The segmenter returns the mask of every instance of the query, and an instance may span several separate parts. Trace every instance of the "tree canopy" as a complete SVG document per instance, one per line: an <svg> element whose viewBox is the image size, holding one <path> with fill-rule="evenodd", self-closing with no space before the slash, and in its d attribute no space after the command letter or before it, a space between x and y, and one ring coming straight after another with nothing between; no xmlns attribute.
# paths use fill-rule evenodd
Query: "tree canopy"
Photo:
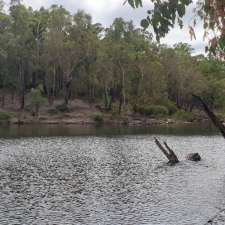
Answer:
<svg viewBox="0 0 225 225"><path fill-rule="evenodd" d="M81 98L93 104L100 104L105 111L120 113L127 110L135 113L150 114L172 114L179 110L192 111L194 105L191 94L199 94L212 106L220 110L224 109L224 97L220 94L224 89L225 72L224 64L213 57L191 56L192 50L188 44L178 43L172 47L161 45L153 40L150 33L134 26L133 21L126 21L121 18L116 18L110 26L104 29L100 23L93 23L91 15L83 11L78 11L72 14L62 6L54 5L48 8L41 7L38 11L26 6L19 1L12 1L8 12L4 12L2 7L0 14L0 100L3 108L10 95L14 109L26 110L32 98L36 101L39 109L41 103L46 105L45 101L38 101L43 98L48 98L48 104L53 105L56 99L63 99L65 106L69 105L72 99ZM136 2L133 7L140 6Z"/></svg>
<svg viewBox="0 0 225 225"><path fill-rule="evenodd" d="M194 28L199 18L203 21L203 27L205 31L204 38L209 38L209 46L206 50L211 52L219 57L224 58L225 54L225 2L221 0L199 0L195 1L191 0L151 0L153 5L151 9L147 10L147 14L146 18L141 21L141 25L146 29L148 26L152 26L156 35L156 39L159 40L167 34L171 28L173 28L175 24L179 24L180 28L184 27L183 18L185 15L187 7L192 4L194 9L193 12L193 19L189 27L190 31L190 35L195 38ZM124 2L128 2L133 8L142 7L142 0L128 0Z"/></svg>

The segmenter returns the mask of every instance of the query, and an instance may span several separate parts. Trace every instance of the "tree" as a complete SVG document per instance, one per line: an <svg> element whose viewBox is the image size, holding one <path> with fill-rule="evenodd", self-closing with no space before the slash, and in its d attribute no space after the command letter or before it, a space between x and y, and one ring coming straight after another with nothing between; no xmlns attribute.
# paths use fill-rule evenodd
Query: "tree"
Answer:
<svg viewBox="0 0 225 225"><path fill-rule="evenodd" d="M12 39L11 48L12 52L10 52L14 66L18 81L19 85L20 99L21 97L20 104L20 109L24 109L25 104L25 100L26 86L28 85L30 73L30 70L32 66L31 62L29 59L32 48L32 33L30 28L31 16L32 12L23 5L18 1L12 1L10 9L11 23L11 34L13 35Z"/></svg>
<svg viewBox="0 0 225 225"><path fill-rule="evenodd" d="M42 59L47 71L45 83L50 102L51 104L51 98L56 96L57 89L63 88L65 99L65 103L68 104L67 96L68 86L67 82L69 82L71 70L70 65L71 67L70 59L71 61L73 58L72 54L68 56L68 52L66 52L66 48L73 47L64 43L68 38L68 33L72 22L70 13L65 9L62 6L52 5L49 11L47 28L48 28L44 34L43 53L43 57ZM57 85L57 78L58 77L59 82ZM68 61L66 61L65 58L70 60Z"/></svg>
<svg viewBox="0 0 225 225"><path fill-rule="evenodd" d="M215 55L224 58L225 56L225 2L221 0L197 0L194 7L195 7L193 19L192 23L189 27L191 38L195 38L194 27L197 23L197 19L200 18L203 22L203 26L205 30L204 37L209 37L209 47L205 50L208 50ZM182 29L183 25L183 18L186 12L187 7L194 1L190 0L171 0L167 1L161 0L150 0L153 4L153 9L147 11L147 17L141 21L141 25L146 29L150 25L152 26L156 35L156 39L159 41L161 37L164 37L177 22ZM142 0L129 0L125 2L128 2L133 8L142 7Z"/></svg>
<svg viewBox="0 0 225 225"><path fill-rule="evenodd" d="M81 98L87 100L92 107L94 102L102 109L103 104L106 111L119 113L136 112L147 114L155 108L165 112L174 112L178 108L182 110L192 110L191 93L199 94L216 109L222 111L224 106L224 99L219 93L223 92L225 75L223 62L219 62L214 55L209 58L192 56L190 46L184 43L178 43L173 48L155 42L148 31L135 27L132 21L126 21L121 18L116 18L110 26L104 29L100 24L94 24L90 15L83 11L79 11L73 14L69 12L62 6L54 5L48 8L41 8L37 10L24 6L20 1L15 0L8 11L0 10L0 80L1 106L7 105L9 93L12 97L12 102L17 103L13 98L20 95L20 106L21 110L26 106L25 98L29 103L31 89L36 90L40 84L43 88L42 95L48 99L51 106L57 97L68 110L69 101L75 98ZM182 4L183 0L178 3Z"/></svg>
<svg viewBox="0 0 225 225"><path fill-rule="evenodd" d="M77 46L77 53L78 59L75 65L74 71L76 74L80 73L80 74L86 82L87 95L88 101L92 103L95 99L96 79L96 73L95 71L96 67L95 65L97 61L98 49L100 45L100 34L103 29L100 24L93 24L91 16L83 11L78 11L74 16L73 20L74 24L72 28L71 37L76 40Z"/></svg>

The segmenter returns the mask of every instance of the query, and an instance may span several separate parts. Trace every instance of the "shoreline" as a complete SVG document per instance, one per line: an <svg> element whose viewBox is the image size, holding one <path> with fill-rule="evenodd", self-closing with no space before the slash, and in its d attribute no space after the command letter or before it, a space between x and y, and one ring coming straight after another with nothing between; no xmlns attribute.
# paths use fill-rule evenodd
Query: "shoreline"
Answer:
<svg viewBox="0 0 225 225"><path fill-rule="evenodd" d="M156 118L138 117L132 118L134 117L123 117L112 119L105 117L102 118L102 121L96 121L92 118L72 118L66 119L66 116L65 118L55 119L57 118L50 119L47 117L42 117L38 118L27 118L23 119L13 118L11 120L7 121L2 121L0 124L15 125L67 125L88 126L112 126L119 127L123 126L128 127L149 127L155 125L169 125L190 124L202 124L209 123L209 120L206 119L189 121L179 120L177 120L173 118Z"/></svg>
<svg viewBox="0 0 225 225"><path fill-rule="evenodd" d="M59 110L57 106L61 104L62 100L55 101L55 104L51 106L47 105L41 108L37 116L31 111L27 109L21 111L8 105L3 109L0 110L0 124L18 125L27 124L38 124L49 125L53 124L58 125L67 125L90 126L103 125L110 126L114 126L141 127L145 126L148 127L154 125L184 124L200 123L204 123L209 121L207 117L202 112L196 111L189 115L188 113L184 112L179 112L182 114L174 115L167 115L149 116L138 113L136 113L131 110L125 110L120 114L116 113L115 111L107 112L103 110L97 105L92 105L89 103L78 99L70 102L69 108Z"/></svg>

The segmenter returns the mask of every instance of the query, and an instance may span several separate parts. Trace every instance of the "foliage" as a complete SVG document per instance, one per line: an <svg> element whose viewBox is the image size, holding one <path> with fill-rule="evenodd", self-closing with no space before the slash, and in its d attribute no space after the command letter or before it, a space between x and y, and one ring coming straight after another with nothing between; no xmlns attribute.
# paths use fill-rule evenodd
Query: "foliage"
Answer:
<svg viewBox="0 0 225 225"><path fill-rule="evenodd" d="M99 125L100 125L104 122L103 117L101 114L97 114L93 116L94 121Z"/></svg>
<svg viewBox="0 0 225 225"><path fill-rule="evenodd" d="M147 11L147 17L141 21L141 25L146 29L150 25L152 26L156 35L156 39L158 40L166 35L175 24L178 23L181 29L184 25L183 22L188 6L194 3L193 18L192 25L189 24L189 31L191 38L196 38L194 29L199 19L203 21L203 27L205 31L204 38L209 38L209 44L205 51L209 51L220 58L225 58L225 2L222 0L199 0L195 1L189 0L170 0L166 1L160 0L150 0L153 4L153 9ZM128 2L133 8L142 7L142 0L129 0Z"/></svg>
<svg viewBox="0 0 225 225"><path fill-rule="evenodd" d="M70 112L68 105L67 105L63 103L64 104L61 104L57 106L56 105L56 110L62 113L69 112Z"/></svg>
<svg viewBox="0 0 225 225"><path fill-rule="evenodd" d="M171 115L175 114L178 110L178 109L175 103L171 101L168 101L166 105L168 110L169 115Z"/></svg>
<svg viewBox="0 0 225 225"><path fill-rule="evenodd" d="M40 86L37 88L32 88L28 96L29 96L30 105L35 114L38 115L40 107L46 102L46 97L45 99L42 95L41 89L43 88Z"/></svg>
<svg viewBox="0 0 225 225"><path fill-rule="evenodd" d="M103 28L101 24L93 23L91 16L83 11L78 11L72 14L62 6L54 5L46 9L42 7L38 10L29 9L19 1L14 1L7 12L0 9L0 91L4 94L18 95L20 99L20 108L23 109L27 101L31 104L37 115L46 98L52 106L55 99L64 98L64 103L57 106L55 111L64 112L70 112L68 105L70 100L77 98L85 99L89 102L104 105L104 109L112 114L117 115L130 108L143 114L154 116L161 115L174 114L178 108L187 111L191 111L195 105L192 99L192 94L201 95L210 105L219 110L224 110L224 97L225 64L213 57L191 56L192 50L188 44L179 43L172 47L161 45L153 41L151 34L145 30L135 27L132 21L127 21L117 17L109 27ZM184 15L186 7L191 1L187 0L177 1L157 1L153 0L156 11L149 12L149 18L158 36L163 36L176 21L176 14L180 18ZM127 1L135 8L141 6L141 0ZM37 88L40 84L43 88ZM156 106L154 109L148 106Z"/></svg>
<svg viewBox="0 0 225 225"><path fill-rule="evenodd" d="M181 110L177 111L174 115L174 119L175 118L179 120L190 122L192 122L194 119L194 117L192 113L191 112L187 112L183 110Z"/></svg>
<svg viewBox="0 0 225 225"><path fill-rule="evenodd" d="M5 112L0 112L0 121L3 121L1 122L5 121L9 121L11 117L11 115L9 113Z"/></svg>
<svg viewBox="0 0 225 225"><path fill-rule="evenodd" d="M161 117L167 116L169 114L168 109L164 106L156 105L153 105L149 106L136 106L135 111L146 116Z"/></svg>

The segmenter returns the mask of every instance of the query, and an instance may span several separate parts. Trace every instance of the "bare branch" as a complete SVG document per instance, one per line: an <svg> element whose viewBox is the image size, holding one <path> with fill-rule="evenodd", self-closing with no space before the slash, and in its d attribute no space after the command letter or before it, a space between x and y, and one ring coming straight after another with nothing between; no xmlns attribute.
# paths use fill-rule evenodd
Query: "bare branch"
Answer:
<svg viewBox="0 0 225 225"><path fill-rule="evenodd" d="M225 138L225 127L218 117L214 114L214 112L210 110L208 106L199 96L193 95L194 98L202 105L205 112L211 120L215 126L219 129L224 138Z"/></svg>

